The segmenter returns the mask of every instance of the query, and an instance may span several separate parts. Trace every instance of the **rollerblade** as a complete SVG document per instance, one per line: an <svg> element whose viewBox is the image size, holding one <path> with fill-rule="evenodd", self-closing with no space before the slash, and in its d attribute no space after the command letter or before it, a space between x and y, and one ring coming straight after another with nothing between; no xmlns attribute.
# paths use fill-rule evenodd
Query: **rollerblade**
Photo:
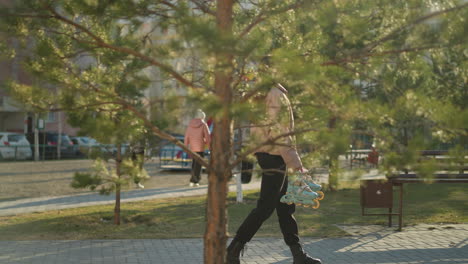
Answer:
<svg viewBox="0 0 468 264"><path fill-rule="evenodd" d="M290 204L294 203L297 205L307 207L312 206L312 208L317 209L320 205L319 200L323 200L324 196L323 192L320 191L321 187L320 185L314 183L308 175L304 174L290 176L291 177L288 184L288 188L286 194L281 197L280 202ZM309 177L309 179L306 178Z"/></svg>
<svg viewBox="0 0 468 264"><path fill-rule="evenodd" d="M318 194L319 194L318 200L322 200L324 197L325 196L323 192L321 191L322 187L321 185L315 183L310 175L306 174L303 174L302 177L304 181L309 187L310 189Z"/></svg>

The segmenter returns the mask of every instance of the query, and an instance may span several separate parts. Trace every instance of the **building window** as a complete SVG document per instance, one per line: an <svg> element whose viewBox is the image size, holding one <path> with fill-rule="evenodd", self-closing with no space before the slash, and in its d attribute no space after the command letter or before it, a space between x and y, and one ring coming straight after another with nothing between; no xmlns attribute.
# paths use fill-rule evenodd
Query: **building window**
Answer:
<svg viewBox="0 0 468 264"><path fill-rule="evenodd" d="M50 112L47 114L46 121L47 122L55 122L56 120L56 113L54 112Z"/></svg>

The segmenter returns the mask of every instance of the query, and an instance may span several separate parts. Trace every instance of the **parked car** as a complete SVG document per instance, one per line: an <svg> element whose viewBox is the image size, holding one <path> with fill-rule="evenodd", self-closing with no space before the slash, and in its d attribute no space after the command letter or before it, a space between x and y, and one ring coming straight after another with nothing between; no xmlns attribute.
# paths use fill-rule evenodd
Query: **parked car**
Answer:
<svg viewBox="0 0 468 264"><path fill-rule="evenodd" d="M73 143L67 134L60 134L56 132L39 132L39 153L40 159L58 159L58 149L57 149L59 138L61 142L60 150L60 154L61 158L75 158L77 155L77 151L75 148ZM35 140L34 133L29 133L25 135L31 144L31 149L34 151Z"/></svg>
<svg viewBox="0 0 468 264"><path fill-rule="evenodd" d="M128 143L121 143L121 155L129 155L130 147ZM112 145L107 145L105 146L108 151L114 156L118 155L117 154L117 145L115 144L110 144Z"/></svg>
<svg viewBox="0 0 468 264"><path fill-rule="evenodd" d="M0 132L0 159L24 160L28 159L32 159L32 152L29 141L26 138L24 134L7 132Z"/></svg>
<svg viewBox="0 0 468 264"><path fill-rule="evenodd" d="M170 170L187 170L191 169L192 162L192 158L184 151L180 147L173 143L166 140L162 140L159 154L160 162L160 168ZM182 144L184 140L184 136L179 134L172 134L172 136L176 137ZM210 151L206 150L205 153L205 158L209 158Z"/></svg>
<svg viewBox="0 0 468 264"><path fill-rule="evenodd" d="M85 136L72 136L74 137L70 137L70 140L75 144L73 145L86 146L92 146L98 144L96 140L92 138Z"/></svg>
<svg viewBox="0 0 468 264"><path fill-rule="evenodd" d="M75 137L70 137L70 138L74 145L76 155L80 157L88 157L97 154L105 153L106 149L99 142L93 138L85 136L77 136Z"/></svg>

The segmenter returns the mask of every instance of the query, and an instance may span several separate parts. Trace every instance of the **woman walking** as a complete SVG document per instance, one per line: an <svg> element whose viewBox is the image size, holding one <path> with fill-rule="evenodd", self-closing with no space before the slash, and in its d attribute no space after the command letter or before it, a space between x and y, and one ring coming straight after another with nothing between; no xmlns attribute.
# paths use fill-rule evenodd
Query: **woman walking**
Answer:
<svg viewBox="0 0 468 264"><path fill-rule="evenodd" d="M186 130L184 140L184 144L188 146L191 151L195 152L202 157L204 157L205 146L210 146L210 135L208 127L205 121L205 114L202 110L198 109L196 112L195 117L190 122ZM201 170L201 165L193 157L192 164L190 183L191 187L195 186L199 186Z"/></svg>
<svg viewBox="0 0 468 264"><path fill-rule="evenodd" d="M257 207L251 211L237 231L227 250L227 264L240 264L240 254L246 243L250 241L261 226L270 216L276 210L280 227L285 243L289 246L293 256L293 264L321 264L322 262L318 259L313 258L303 251L298 234L298 226L296 220L293 215L295 211L295 204L289 204L281 203L280 199L286 192L288 185L288 178L286 174L287 168L302 172L307 172L302 163L296 149L293 136L284 136L277 140L271 145L262 146L255 154L262 171L262 179L261 183L260 196L257 202ZM267 123L251 129L251 137L259 142L263 142L268 139L274 139L282 135L286 135L294 130L294 120L291 105L287 96L287 90L279 84L270 89L265 99Z"/></svg>

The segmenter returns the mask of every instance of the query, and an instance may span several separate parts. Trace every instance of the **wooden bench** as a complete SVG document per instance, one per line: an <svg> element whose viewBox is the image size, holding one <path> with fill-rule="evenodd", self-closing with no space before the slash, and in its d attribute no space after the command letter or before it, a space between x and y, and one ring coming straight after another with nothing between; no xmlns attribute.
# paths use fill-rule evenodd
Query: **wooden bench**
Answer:
<svg viewBox="0 0 468 264"><path fill-rule="evenodd" d="M448 151L432 150L420 151L420 162L431 159L437 167L437 171L429 177L423 177L417 173L405 170L398 174L388 177L388 181L383 183L375 182L371 182L370 189L368 187L361 185L361 197L362 215L385 215L389 217L389 226L391 226L392 220L392 216L398 216L398 230L401 231L403 223L403 208L404 204L403 189L404 184L409 183L468 183L468 173L464 173L468 170L468 159L465 155L462 159L455 159L447 156ZM399 204L397 213L392 213L393 207L393 192L395 186L399 189ZM366 214L364 208L388 208L390 212L381 214ZM374 192L385 194L377 198L373 197L365 197L371 195L375 196Z"/></svg>

